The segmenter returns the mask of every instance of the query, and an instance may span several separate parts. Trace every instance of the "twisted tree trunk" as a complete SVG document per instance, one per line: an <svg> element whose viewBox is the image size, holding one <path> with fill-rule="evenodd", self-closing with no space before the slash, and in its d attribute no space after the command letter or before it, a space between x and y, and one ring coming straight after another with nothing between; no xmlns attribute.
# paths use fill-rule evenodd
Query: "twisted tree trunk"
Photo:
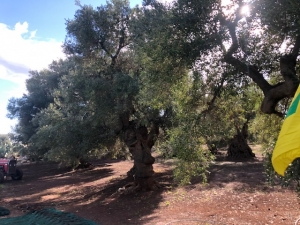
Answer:
<svg viewBox="0 0 300 225"><path fill-rule="evenodd" d="M242 130L241 130L236 126L237 133L231 141L231 142L228 149L227 154L229 158L238 159L243 158L243 159L255 157L255 155L252 151L247 142L248 132L248 128L247 121L243 126Z"/></svg>
<svg viewBox="0 0 300 225"><path fill-rule="evenodd" d="M134 182L135 190L154 190L159 187L158 183L154 180L153 175L154 175L153 166L155 159L151 154L151 149L155 142L157 136L159 132L158 126L155 124L153 124L149 133L146 127L142 126L138 128L133 127L129 129L125 132L125 142L129 149L134 161L134 165L131 170L127 172L128 177L133 178Z"/></svg>

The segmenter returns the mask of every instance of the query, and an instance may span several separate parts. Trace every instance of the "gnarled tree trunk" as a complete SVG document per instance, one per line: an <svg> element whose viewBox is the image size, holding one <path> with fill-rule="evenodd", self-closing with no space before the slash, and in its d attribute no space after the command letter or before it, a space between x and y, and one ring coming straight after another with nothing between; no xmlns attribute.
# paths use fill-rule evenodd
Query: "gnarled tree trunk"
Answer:
<svg viewBox="0 0 300 225"><path fill-rule="evenodd" d="M133 168L126 174L130 177L134 179L134 185L136 190L154 190L159 187L158 183L154 180L153 175L154 175L153 166L155 159L151 154L151 149L155 142L157 136L159 132L159 127L154 123L151 128L150 132L148 132L147 128L143 126L136 128L132 127L125 132L125 143L129 148L130 152L133 156L134 164Z"/></svg>
<svg viewBox="0 0 300 225"><path fill-rule="evenodd" d="M232 139L227 152L229 158L239 159L242 158L250 158L255 157L255 155L252 151L247 142L248 132L248 122L246 122L243 126L241 131L236 125L237 135L235 135L233 139Z"/></svg>

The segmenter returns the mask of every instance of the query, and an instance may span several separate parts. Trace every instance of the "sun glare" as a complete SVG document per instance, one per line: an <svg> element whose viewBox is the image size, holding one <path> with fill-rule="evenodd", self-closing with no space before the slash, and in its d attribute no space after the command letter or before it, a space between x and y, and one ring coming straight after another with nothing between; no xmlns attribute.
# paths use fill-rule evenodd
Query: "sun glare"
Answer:
<svg viewBox="0 0 300 225"><path fill-rule="evenodd" d="M238 8L238 4L237 4L232 0L221 0L221 5L223 9L223 13L226 15L229 15L235 12ZM248 17L250 14L250 6L246 4L241 8L239 13L244 17ZM244 3L248 3L249 1L245 0Z"/></svg>
<svg viewBox="0 0 300 225"><path fill-rule="evenodd" d="M241 14L244 16L249 16L250 12L250 9L248 5L244 5L246 6L243 6L241 10Z"/></svg>

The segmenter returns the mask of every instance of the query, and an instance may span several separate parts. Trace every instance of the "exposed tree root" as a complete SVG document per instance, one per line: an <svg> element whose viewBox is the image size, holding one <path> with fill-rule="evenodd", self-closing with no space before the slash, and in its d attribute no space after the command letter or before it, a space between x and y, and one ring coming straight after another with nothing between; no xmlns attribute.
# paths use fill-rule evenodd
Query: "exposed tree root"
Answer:
<svg viewBox="0 0 300 225"><path fill-rule="evenodd" d="M148 177L150 178L139 178L135 179L135 181L125 185L124 187L118 189L118 192L123 194L127 194L134 193L141 191L153 191L157 190L162 186L152 177Z"/></svg>

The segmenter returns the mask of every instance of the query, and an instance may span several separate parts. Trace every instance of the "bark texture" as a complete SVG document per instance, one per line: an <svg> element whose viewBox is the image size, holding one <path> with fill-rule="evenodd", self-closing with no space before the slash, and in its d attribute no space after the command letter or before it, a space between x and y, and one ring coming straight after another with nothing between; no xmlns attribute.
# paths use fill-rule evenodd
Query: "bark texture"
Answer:
<svg viewBox="0 0 300 225"><path fill-rule="evenodd" d="M125 142L129 149L133 157L134 162L134 166L128 171L127 175L134 180L134 186L135 190L156 190L159 186L153 177L154 173L153 169L153 165L156 159L151 155L151 149L155 142L157 136L159 132L158 126L153 123L149 133L147 128L143 126L136 128L132 127L126 130L125 135Z"/></svg>

